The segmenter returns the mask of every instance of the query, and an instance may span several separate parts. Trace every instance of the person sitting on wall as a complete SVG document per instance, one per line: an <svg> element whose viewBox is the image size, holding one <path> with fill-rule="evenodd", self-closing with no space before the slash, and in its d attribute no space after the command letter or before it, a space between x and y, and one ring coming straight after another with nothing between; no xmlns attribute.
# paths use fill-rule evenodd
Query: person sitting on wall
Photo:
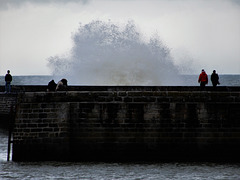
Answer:
<svg viewBox="0 0 240 180"><path fill-rule="evenodd" d="M5 76L5 93L11 93L11 87L12 77L10 73L10 70L7 70L7 74Z"/></svg>
<svg viewBox="0 0 240 180"><path fill-rule="evenodd" d="M216 87L216 86L220 84L219 81L219 77L217 73L216 74L216 70L213 70L213 74L212 72L211 79L214 90Z"/></svg>
<svg viewBox="0 0 240 180"><path fill-rule="evenodd" d="M67 80L66 79L62 79L57 83L56 90L57 91L63 91L67 89Z"/></svg>
<svg viewBox="0 0 240 180"><path fill-rule="evenodd" d="M203 68L202 71L200 75L199 76L198 81L200 84L201 90L203 90L204 89L206 84L208 84L208 77L205 71L204 70Z"/></svg>
<svg viewBox="0 0 240 180"><path fill-rule="evenodd" d="M48 83L48 87L47 91L55 91L57 85L54 80L52 80Z"/></svg>

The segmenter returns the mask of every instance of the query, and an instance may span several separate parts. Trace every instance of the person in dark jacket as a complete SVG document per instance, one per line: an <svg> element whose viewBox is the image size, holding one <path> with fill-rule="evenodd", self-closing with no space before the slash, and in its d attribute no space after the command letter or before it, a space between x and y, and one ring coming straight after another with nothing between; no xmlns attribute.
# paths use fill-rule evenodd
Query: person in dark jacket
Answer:
<svg viewBox="0 0 240 180"><path fill-rule="evenodd" d="M205 71L204 70L203 68L202 71L200 75L199 76L198 81L200 84L201 90L203 90L204 89L206 84L208 84L208 77Z"/></svg>
<svg viewBox="0 0 240 180"><path fill-rule="evenodd" d="M211 79L213 87L216 88L216 86L220 84L219 81L219 77L217 73L216 74L216 70L213 70L213 72L211 76Z"/></svg>
<svg viewBox="0 0 240 180"><path fill-rule="evenodd" d="M48 83L48 87L47 91L55 91L57 85L54 80L52 80Z"/></svg>
<svg viewBox="0 0 240 180"><path fill-rule="evenodd" d="M5 93L10 93L11 91L11 87L12 77L10 73L10 70L7 70L7 74L5 76Z"/></svg>

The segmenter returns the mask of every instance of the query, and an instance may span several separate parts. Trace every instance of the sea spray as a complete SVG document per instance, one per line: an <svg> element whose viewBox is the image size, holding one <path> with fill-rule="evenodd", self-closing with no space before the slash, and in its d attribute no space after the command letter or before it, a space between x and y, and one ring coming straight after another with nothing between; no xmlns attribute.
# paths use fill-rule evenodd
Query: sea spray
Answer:
<svg viewBox="0 0 240 180"><path fill-rule="evenodd" d="M143 35L138 31L136 26L132 20L121 26L110 21L106 22L100 21L93 21L88 24L84 25L81 24L77 31L72 35L73 42L73 46L69 56L55 56L48 59L51 69L52 67L53 75L67 78L70 84L89 85L176 85L180 84L179 79L179 72L174 64L168 47L161 42L160 38L156 35L152 36L149 40L144 39Z"/></svg>

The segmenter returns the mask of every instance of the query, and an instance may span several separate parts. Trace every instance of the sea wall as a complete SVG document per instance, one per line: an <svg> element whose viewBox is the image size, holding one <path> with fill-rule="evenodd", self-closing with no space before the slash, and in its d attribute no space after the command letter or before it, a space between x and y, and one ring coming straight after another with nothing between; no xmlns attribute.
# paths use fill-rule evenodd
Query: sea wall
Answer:
<svg viewBox="0 0 240 180"><path fill-rule="evenodd" d="M84 161L99 160L103 161L146 160L216 160L239 161L240 143L240 91L235 88L235 91L199 91L193 88L192 92L189 87L162 88L164 87L104 87L81 87L79 91L56 92L23 92L18 94L18 100L13 137L13 161L38 161L49 160L72 161Z"/></svg>
<svg viewBox="0 0 240 180"><path fill-rule="evenodd" d="M15 111L17 99L17 95L15 94L9 94L7 95L3 93L0 93L0 128L3 129L8 129L9 127L9 122L12 117L12 113Z"/></svg>

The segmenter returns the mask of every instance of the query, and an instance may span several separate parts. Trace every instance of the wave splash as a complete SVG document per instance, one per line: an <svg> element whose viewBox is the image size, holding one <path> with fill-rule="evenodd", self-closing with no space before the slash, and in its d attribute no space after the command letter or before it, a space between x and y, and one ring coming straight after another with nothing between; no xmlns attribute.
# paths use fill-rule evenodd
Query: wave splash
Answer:
<svg viewBox="0 0 240 180"><path fill-rule="evenodd" d="M144 40L143 35L139 33L134 22L130 21L123 26L120 26L111 22L93 21L88 24L84 25L81 24L76 33L73 34L73 46L69 56L62 57L58 56L50 57L48 60L54 76L63 76L68 79L71 84L100 85L177 85L179 74L177 67L174 64L168 47L163 44L157 34L148 40Z"/></svg>

